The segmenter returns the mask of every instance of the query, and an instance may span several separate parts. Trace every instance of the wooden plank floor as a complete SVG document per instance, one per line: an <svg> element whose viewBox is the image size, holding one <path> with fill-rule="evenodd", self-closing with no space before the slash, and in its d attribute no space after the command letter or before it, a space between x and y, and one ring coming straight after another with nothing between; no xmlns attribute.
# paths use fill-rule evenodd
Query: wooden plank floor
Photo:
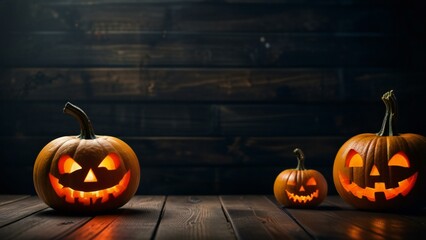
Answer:
<svg viewBox="0 0 426 240"><path fill-rule="evenodd" d="M60 214L48 207L35 196L13 195L0 195L0 239L156 239L405 239L417 239L426 233L426 209L411 214L369 212L356 210L347 205L337 196L329 196L318 208L309 210L301 209L285 209L278 206L273 197L260 195L188 196L135 196L131 201L121 208L113 212L91 216L73 216Z"/></svg>

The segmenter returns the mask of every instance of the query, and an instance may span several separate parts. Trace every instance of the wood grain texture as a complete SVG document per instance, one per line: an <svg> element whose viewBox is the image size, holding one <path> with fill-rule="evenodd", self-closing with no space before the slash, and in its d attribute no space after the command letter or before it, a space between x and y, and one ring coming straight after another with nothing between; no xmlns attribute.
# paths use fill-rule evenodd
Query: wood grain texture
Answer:
<svg viewBox="0 0 426 240"><path fill-rule="evenodd" d="M276 205L272 204L268 199L263 196L220 196L221 201L225 212L234 229L236 235L238 239L311 239L309 235L290 217L279 210Z"/></svg>
<svg viewBox="0 0 426 240"><path fill-rule="evenodd" d="M136 196L127 204L121 208L114 211L93 216L62 215L49 208L41 210L27 208L28 214L22 216L5 225L0 225L0 239L76 239L76 237L87 237L91 239L166 239L405 239L409 240L415 239L424 234L425 215L424 209L416 212L382 212L360 211L349 206L338 195L329 195L321 205L312 209L292 209L279 206L272 195L225 195L215 196L209 195L197 196L191 195L169 196ZM22 203L33 204L41 201L35 196L16 196L19 200L0 206L0 217L9 216L11 211L22 208ZM0 199L10 199L10 196L4 196L0 195Z"/></svg>
<svg viewBox="0 0 426 240"><path fill-rule="evenodd" d="M342 136L347 137L366 132L377 132L380 127L385 111L383 103L378 100L374 103L351 102L343 103L291 104L271 104L267 103L255 104L223 104L179 103L91 102L86 103L78 102L71 102L83 108L92 121L96 134L104 135L136 137L140 136L203 137L232 137L236 136L247 137L277 137ZM0 120L3 130L0 136L20 136L24 137L35 136L52 136L77 135L79 131L79 124L71 117L61 112L65 102L18 102L0 103L0 111L8 113L8 117ZM424 115L420 110L423 103L419 101L413 102L403 102L399 104L400 112L398 126L400 132L414 132L425 135Z"/></svg>
<svg viewBox="0 0 426 240"><path fill-rule="evenodd" d="M419 1L278 0L76 0L14 1L0 1L0 113L0 140L4 166L0 171L0 193L34 193L31 176L33 162L41 148L56 137L79 134L78 124L60 111L67 100L85 109L94 124L96 133L116 136L128 142L140 157L142 171L141 194L227 194L270 193L272 180L282 169L295 166L293 156L286 154L296 147L302 147L309 157L309 166L321 171L329 179L335 153L345 140L359 133L377 132L383 119L384 107L379 97L391 88L396 91L400 108L399 131L426 135L425 115L422 110L426 101L424 25L424 11ZM107 228L109 219L99 221ZM9 179L16 179L20 178L12 185Z"/></svg>
<svg viewBox="0 0 426 240"><path fill-rule="evenodd" d="M71 31L99 33L125 31L189 31L212 32L281 32L285 31L290 32L388 32L390 28L388 22L392 22L392 4L354 6L350 4L333 5L307 4L302 8L298 5L287 1L277 2L272 9L266 2L214 2L202 2L178 1L166 2L162 1L144 2L120 1L122 2L104 1L94 4L82 4L74 1L61 4L54 1L49 3L28 1L25 5L21 3L20 8L13 8L2 12L3 17L13 20L12 24L6 24L4 30L12 32L17 31ZM19 14L20 18L9 16L4 14ZM4 9L8 9L8 5L3 3Z"/></svg>
<svg viewBox="0 0 426 240"><path fill-rule="evenodd" d="M337 208L333 205L331 205L327 202L323 202L315 209L300 209L282 208L282 211L288 214L293 218L315 239L328 238L327 236L336 239L356 239L360 238L371 239L386 239L386 237L371 231L371 229L366 229L359 226L358 222L339 215L341 209ZM276 203L276 200L271 197L272 201ZM365 217L362 221L368 221ZM359 214L357 211L354 215Z"/></svg>
<svg viewBox="0 0 426 240"><path fill-rule="evenodd" d="M405 52L397 36L393 37L380 35L324 34L241 34L225 33L215 34L193 33L139 33L109 33L101 34L85 33L81 34L69 33L16 33L10 34L3 44L5 50L0 63L8 67L104 67L232 67L363 67L396 67L404 57Z"/></svg>
<svg viewBox="0 0 426 240"><path fill-rule="evenodd" d="M14 203L8 204L0 205L0 212L2 213L0 216L0 226L4 226L18 220L23 218L34 213L42 210L47 208L47 205L42 202L37 198L26 198L21 200L13 202Z"/></svg>
<svg viewBox="0 0 426 240"><path fill-rule="evenodd" d="M84 103L80 102L71 102L82 108L89 116L98 135L105 135L135 137L142 136L211 137L226 137L230 136L253 137L277 137L332 136L347 137L366 132L377 132L380 127L385 111L383 103L378 102L350 103L286 104L275 103L243 104L227 104L175 103L93 102ZM65 102L16 102L0 104L0 111L8 113L8 117L0 120L3 127L2 136L51 136L78 135L79 127L75 119L61 112ZM414 132L425 135L426 131L424 124L425 116L420 110L423 103L417 100L413 102L403 102L399 104L400 112L398 126L400 132Z"/></svg>
<svg viewBox="0 0 426 240"><path fill-rule="evenodd" d="M68 235L63 239L119 239L151 239L155 229L163 207L165 198L164 196L135 196L125 205L119 209L110 213L96 216L85 224Z"/></svg>
<svg viewBox="0 0 426 240"><path fill-rule="evenodd" d="M19 221L0 228L0 235L2 239L61 239L67 234L73 231L91 218L89 217L62 215L49 208L40 212L35 213L22 219ZM35 198L30 198L33 200Z"/></svg>
<svg viewBox="0 0 426 240"><path fill-rule="evenodd" d="M353 211L354 208L341 200L338 196L335 196L327 198L326 203L337 206L344 211L336 211L337 217L345 221L356 223L360 227L368 231L370 231L382 236L386 239L391 239L396 237L394 236L403 236L409 239L413 239L420 235L424 232L424 228L426 221L426 209L421 209L415 212L404 212L396 214L392 213L377 213L365 211Z"/></svg>
<svg viewBox="0 0 426 240"><path fill-rule="evenodd" d="M27 195L0 195L0 206L3 205L11 203L22 200L31 196Z"/></svg>
<svg viewBox="0 0 426 240"><path fill-rule="evenodd" d="M131 201L120 209L120 217L113 222L97 236L95 239L104 239L108 238L125 239L152 239L165 203L166 197L164 196L134 196Z"/></svg>
<svg viewBox="0 0 426 240"><path fill-rule="evenodd" d="M220 204L219 198L215 196L168 196L160 224L156 233L155 239L236 239L230 225L227 221Z"/></svg>
<svg viewBox="0 0 426 240"><path fill-rule="evenodd" d="M339 70L333 69L231 69L163 68L154 69L124 68L83 68L79 69L47 68L17 68L2 72L0 86L1 96L6 100L33 100L54 101L68 99L83 101L143 101L153 102L176 101L184 102L188 101L217 102L230 101L234 102L251 101L313 102L340 99L338 91L340 87ZM374 78L370 77L370 81L374 82Z"/></svg>
<svg viewBox="0 0 426 240"><path fill-rule="evenodd" d="M397 91L398 99L406 102L425 98L420 92L426 91L426 84L422 84L426 74L421 71L406 71L386 68L376 69L303 68L267 69L224 68L220 69L200 68L148 68L144 69L134 68L15 68L0 71L0 88L1 98L8 101L63 101L67 99L75 101L106 101L123 102L128 101L161 102L169 101L178 102L186 102L190 101L199 102L258 102L307 103L350 101L359 101L378 102L381 94L393 88Z"/></svg>

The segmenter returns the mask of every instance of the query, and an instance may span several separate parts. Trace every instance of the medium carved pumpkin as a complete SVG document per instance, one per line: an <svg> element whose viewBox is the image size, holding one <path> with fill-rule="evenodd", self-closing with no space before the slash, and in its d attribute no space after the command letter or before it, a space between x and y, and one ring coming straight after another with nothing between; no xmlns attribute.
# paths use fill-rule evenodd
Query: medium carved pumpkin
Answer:
<svg viewBox="0 0 426 240"><path fill-rule="evenodd" d="M321 173L315 170L309 170L304 167L304 154L300 149L296 148L294 151L298 160L298 166L294 169L288 169L281 172L277 177L274 183L274 194L277 201L286 207L303 208L314 207L320 204L324 200L327 195L327 182Z"/></svg>
<svg viewBox="0 0 426 240"><path fill-rule="evenodd" d="M33 173L34 186L39 197L48 205L57 210L79 212L90 212L110 210L120 207L130 200L138 188L140 177L139 163L136 155L126 143L117 138L109 136L96 136L90 121L85 113L79 108L67 102L63 111L73 116L79 121L82 133L78 136L66 136L55 139L46 145L39 154L35 162Z"/></svg>
<svg viewBox="0 0 426 240"><path fill-rule="evenodd" d="M347 202L360 209L379 210L391 210L401 209L419 206L425 201L420 198L424 195L424 184L425 180L426 142L426 138L420 135L410 133L404 134L396 134L394 125L396 121L397 113L397 103L393 91L389 91L381 97L386 106L386 112L380 132L376 134L370 133L366 133L355 136L348 140L340 149L335 158L333 170L333 178L335 186L340 196Z"/></svg>

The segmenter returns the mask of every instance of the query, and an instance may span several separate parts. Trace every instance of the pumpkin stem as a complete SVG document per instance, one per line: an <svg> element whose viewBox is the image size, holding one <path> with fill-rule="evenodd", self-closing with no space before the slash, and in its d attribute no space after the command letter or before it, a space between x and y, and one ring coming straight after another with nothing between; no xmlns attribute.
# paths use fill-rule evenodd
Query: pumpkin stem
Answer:
<svg viewBox="0 0 426 240"><path fill-rule="evenodd" d="M79 137L82 139L95 139L96 137L93 127L88 117L84 111L78 107L74 105L69 102L67 102L64 107L63 112L72 116L78 120L80 124L80 127L81 131Z"/></svg>
<svg viewBox="0 0 426 240"><path fill-rule="evenodd" d="M395 96L393 92L393 90L391 90L382 95L382 100L386 107L385 117L384 117L381 129L377 134L379 136L392 136L397 135L395 128L397 113L397 101ZM385 135L386 130L387 131L387 135Z"/></svg>
<svg viewBox="0 0 426 240"><path fill-rule="evenodd" d="M297 148L296 147L293 151L293 152L296 156L298 160L298 166L297 164L296 170L306 170L305 166L304 165L304 158L305 160L304 154L301 149Z"/></svg>

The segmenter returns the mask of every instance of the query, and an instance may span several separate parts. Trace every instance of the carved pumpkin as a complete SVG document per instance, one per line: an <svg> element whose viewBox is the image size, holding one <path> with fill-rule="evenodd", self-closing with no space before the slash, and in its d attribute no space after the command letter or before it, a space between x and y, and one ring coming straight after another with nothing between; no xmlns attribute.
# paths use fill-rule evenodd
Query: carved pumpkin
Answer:
<svg viewBox="0 0 426 240"><path fill-rule="evenodd" d="M341 147L336 156L333 169L333 177L334 183L339 194L345 201L360 209L381 210L388 210L414 207L419 205L424 202L421 198L425 188L419 185L425 183L426 140L423 136L409 133L405 134L396 134L394 125L396 121L397 113L397 103L393 91L389 91L381 97L386 106L386 112L380 132L376 134L370 133L366 133L355 136L350 139Z"/></svg>
<svg viewBox="0 0 426 240"><path fill-rule="evenodd" d="M274 183L274 194L277 201L286 207L303 208L314 207L320 204L324 200L327 195L327 182L321 173L315 170L307 170L304 165L304 154L300 149L296 148L294 151L298 160L298 166L294 169L288 169L281 172L277 177Z"/></svg>
<svg viewBox="0 0 426 240"><path fill-rule="evenodd" d="M55 139L46 145L39 154L35 162L33 173L34 186L38 195L46 204L55 209L65 211L89 212L110 210L120 207L130 200L138 188L140 177L139 163L136 155L126 143L117 138L109 136L96 136L90 121L85 113L79 108L67 102L63 111L73 116L79 121L82 133L78 136L66 136Z"/></svg>

